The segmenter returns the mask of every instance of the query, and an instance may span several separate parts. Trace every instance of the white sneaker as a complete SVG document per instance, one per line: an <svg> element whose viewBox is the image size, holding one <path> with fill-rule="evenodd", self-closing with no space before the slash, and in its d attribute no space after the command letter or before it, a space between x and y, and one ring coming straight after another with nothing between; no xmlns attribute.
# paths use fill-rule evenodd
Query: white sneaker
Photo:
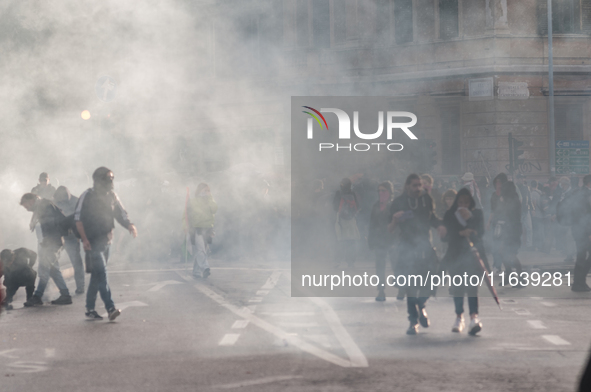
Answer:
<svg viewBox="0 0 591 392"><path fill-rule="evenodd" d="M479 332L480 332L482 328L482 324L477 316L473 320L472 318L469 327L469 334L474 336L475 335Z"/></svg>
<svg viewBox="0 0 591 392"><path fill-rule="evenodd" d="M463 331L465 325L463 317L457 317L455 322L452 328L452 332L458 333Z"/></svg>

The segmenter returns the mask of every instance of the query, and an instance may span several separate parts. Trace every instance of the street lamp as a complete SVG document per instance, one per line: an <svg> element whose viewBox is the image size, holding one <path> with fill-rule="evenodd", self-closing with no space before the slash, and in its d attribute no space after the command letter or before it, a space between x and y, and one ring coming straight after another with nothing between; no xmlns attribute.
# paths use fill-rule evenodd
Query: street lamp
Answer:
<svg viewBox="0 0 591 392"><path fill-rule="evenodd" d="M548 49L549 81L549 96L548 107L549 153L549 168L551 177L555 175L555 136L554 105L553 69L553 57L552 38L553 34L552 23L552 0L547 0L548 31Z"/></svg>

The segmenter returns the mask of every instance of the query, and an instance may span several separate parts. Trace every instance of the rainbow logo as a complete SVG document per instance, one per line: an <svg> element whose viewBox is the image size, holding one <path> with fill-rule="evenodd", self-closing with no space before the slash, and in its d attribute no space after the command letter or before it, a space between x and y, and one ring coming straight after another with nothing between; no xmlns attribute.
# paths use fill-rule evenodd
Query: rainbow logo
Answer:
<svg viewBox="0 0 591 392"><path fill-rule="evenodd" d="M328 130L328 126L326 121L323 115L317 110L311 107L305 106L301 106L304 108L308 109L312 111L322 118L322 119ZM322 123L321 123L319 118L314 114L310 112L306 111L302 111L302 112L310 115L311 116L318 122L322 130L323 126Z"/></svg>

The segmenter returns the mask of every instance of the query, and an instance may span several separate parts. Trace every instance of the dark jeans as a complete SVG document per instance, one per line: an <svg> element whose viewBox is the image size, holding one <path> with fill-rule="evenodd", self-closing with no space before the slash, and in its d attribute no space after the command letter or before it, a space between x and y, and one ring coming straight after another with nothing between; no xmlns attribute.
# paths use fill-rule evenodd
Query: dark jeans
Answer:
<svg viewBox="0 0 591 392"><path fill-rule="evenodd" d="M19 287L23 287L23 286L17 285L10 285L6 286L6 296L5 303L11 303L13 299L14 294L17 292ZM35 289L35 286L33 281L33 284L31 284L24 286L25 287L26 293L26 300L29 300L31 296L32 296Z"/></svg>
<svg viewBox="0 0 591 392"><path fill-rule="evenodd" d="M60 270L59 261L58 263L59 257L62 247L51 243L47 244L39 245L39 255L38 274L39 280L35 294L40 299L43 295L50 277L59 289L61 295L69 296L69 291Z"/></svg>
<svg viewBox="0 0 591 392"><path fill-rule="evenodd" d="M575 240L577 252L576 255L576 260L573 272L573 285L579 286L586 284L586 279L587 275L591 269L590 243L587 237L586 238L578 239Z"/></svg>
<svg viewBox="0 0 591 392"><path fill-rule="evenodd" d="M459 315L464 313L464 296L467 295L468 297L468 301L469 311L470 315L474 314L478 314L478 286L455 286L452 291L452 295L454 295L455 312Z"/></svg>
<svg viewBox="0 0 591 392"><path fill-rule="evenodd" d="M408 318L412 325L417 324L420 311L424 308L429 297L428 290L429 292L429 287L426 291L424 287L405 287L405 290L407 298L407 304Z"/></svg>
<svg viewBox="0 0 591 392"><path fill-rule="evenodd" d="M90 259L92 264L92 270L90 280L88 287L86 302L86 308L89 310L94 310L96 300L97 292L99 292L102 300L104 302L106 310L109 311L115 308L107 278L107 264L109 256L110 244L95 244L91 243Z"/></svg>
<svg viewBox="0 0 591 392"><path fill-rule="evenodd" d="M394 272L395 264L391 250L393 248L376 248L375 251L376 273L379 278L378 291L383 292L386 286L386 280L385 275L386 265L389 259L391 267Z"/></svg>

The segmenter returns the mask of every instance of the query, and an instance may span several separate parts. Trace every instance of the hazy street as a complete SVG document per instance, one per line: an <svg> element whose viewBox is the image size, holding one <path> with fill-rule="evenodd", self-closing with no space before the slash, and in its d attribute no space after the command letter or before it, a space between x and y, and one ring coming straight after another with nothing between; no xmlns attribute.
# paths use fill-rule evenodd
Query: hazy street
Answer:
<svg viewBox="0 0 591 392"><path fill-rule="evenodd" d="M385 303L376 303L373 298L290 298L288 264L261 263L252 267L218 263L208 281L193 279L181 264L138 265L123 270L112 267L110 283L117 306L124 310L117 322L86 320L84 316L84 296L76 296L72 306L45 305L27 309L22 308L24 293L20 291L14 301L16 308L0 316L3 340L0 346L0 363L3 391L45 390L116 391L182 391L232 389L248 391L357 391L361 390L450 391L572 391L590 345L588 330L590 295L574 295L565 289L566 299L520 298L505 301L501 312L487 295L481 299L483 330L478 337L450 333L453 307L451 298L431 299L428 308L432 326L413 338L404 334L407 326L405 303L389 297ZM51 284L50 298L58 295Z"/></svg>

